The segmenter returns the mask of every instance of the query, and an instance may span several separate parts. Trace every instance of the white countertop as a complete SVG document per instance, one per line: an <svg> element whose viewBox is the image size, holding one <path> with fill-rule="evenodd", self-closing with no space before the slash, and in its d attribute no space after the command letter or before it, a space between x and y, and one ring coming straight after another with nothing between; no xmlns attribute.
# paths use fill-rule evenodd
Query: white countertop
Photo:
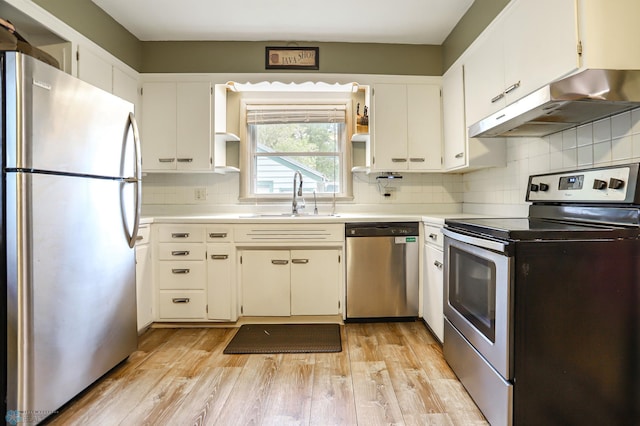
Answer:
<svg viewBox="0 0 640 426"><path fill-rule="evenodd" d="M446 218L465 218L482 217L484 215L455 212L449 213L427 214L383 214L361 213L341 213L334 215L319 214L321 215L306 214L294 217L288 214L272 213L274 214L264 213L259 214L243 213L233 214L229 213L204 215L163 215L145 216L141 219L141 223L281 223L285 222L292 223L332 223L393 221L400 222L416 221L439 225L443 225Z"/></svg>

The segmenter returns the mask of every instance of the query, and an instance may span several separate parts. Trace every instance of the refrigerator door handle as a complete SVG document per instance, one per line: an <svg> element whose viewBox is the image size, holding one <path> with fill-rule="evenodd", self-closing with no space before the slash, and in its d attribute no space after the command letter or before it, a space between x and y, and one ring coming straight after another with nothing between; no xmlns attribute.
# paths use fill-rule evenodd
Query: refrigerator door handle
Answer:
<svg viewBox="0 0 640 426"><path fill-rule="evenodd" d="M130 111L128 118L129 123L128 124L131 128L133 133L135 158L134 167L134 177L125 178L125 182L130 183L136 183L136 189L134 197L135 201L135 210L134 227L130 237L129 238L129 247L133 249L138 235L141 212L141 192L142 178L141 153L140 140L137 122L133 113Z"/></svg>

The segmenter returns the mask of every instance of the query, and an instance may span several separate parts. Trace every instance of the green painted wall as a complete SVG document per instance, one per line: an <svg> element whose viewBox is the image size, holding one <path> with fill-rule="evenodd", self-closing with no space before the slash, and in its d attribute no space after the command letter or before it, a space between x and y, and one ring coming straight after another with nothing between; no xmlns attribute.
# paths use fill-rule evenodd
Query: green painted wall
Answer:
<svg viewBox="0 0 640 426"><path fill-rule="evenodd" d="M319 46L319 71L302 71L306 73L385 74L442 76L442 47L429 45L346 43L295 43L299 47L312 46ZM282 46L287 44L282 42L143 42L142 72L150 73L155 72L222 72L256 73L265 72L265 46Z"/></svg>
<svg viewBox="0 0 640 426"><path fill-rule="evenodd" d="M443 43L443 72L447 70L462 54L466 49L503 9L511 0L475 0L472 5Z"/></svg>
<svg viewBox="0 0 640 426"><path fill-rule="evenodd" d="M32 0L37 4L118 58L137 71L142 68L142 48L144 44L90 0Z"/></svg>
<svg viewBox="0 0 640 426"><path fill-rule="evenodd" d="M224 73L229 72L255 73L264 71L264 47L268 45L282 45L284 42L141 42L90 0L32 0L36 3L139 72L153 73L172 72ZM300 46L318 46L320 50L320 70L307 72L358 74L441 75L464 51L510 0L476 0L441 46L427 45L348 43L296 43Z"/></svg>

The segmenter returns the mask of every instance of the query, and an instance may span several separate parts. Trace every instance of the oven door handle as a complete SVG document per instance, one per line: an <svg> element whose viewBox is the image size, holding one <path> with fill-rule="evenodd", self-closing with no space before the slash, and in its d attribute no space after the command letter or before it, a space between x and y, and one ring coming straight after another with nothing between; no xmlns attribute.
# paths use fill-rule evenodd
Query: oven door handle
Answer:
<svg viewBox="0 0 640 426"><path fill-rule="evenodd" d="M507 254L508 250L509 243L505 243L497 241L473 236L444 228L442 232L445 236L453 239L459 241L472 245L502 253Z"/></svg>

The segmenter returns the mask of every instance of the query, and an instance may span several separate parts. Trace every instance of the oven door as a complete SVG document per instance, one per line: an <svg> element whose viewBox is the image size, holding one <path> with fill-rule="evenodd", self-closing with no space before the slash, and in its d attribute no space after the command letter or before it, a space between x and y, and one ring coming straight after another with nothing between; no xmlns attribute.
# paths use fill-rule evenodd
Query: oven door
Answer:
<svg viewBox="0 0 640 426"><path fill-rule="evenodd" d="M513 362L512 357L512 328L513 308L512 304L513 256L509 255L510 246L506 243L481 238L445 229L444 250L445 259L444 266L445 289L444 300L444 314L448 320L501 376L507 380L512 379Z"/></svg>

